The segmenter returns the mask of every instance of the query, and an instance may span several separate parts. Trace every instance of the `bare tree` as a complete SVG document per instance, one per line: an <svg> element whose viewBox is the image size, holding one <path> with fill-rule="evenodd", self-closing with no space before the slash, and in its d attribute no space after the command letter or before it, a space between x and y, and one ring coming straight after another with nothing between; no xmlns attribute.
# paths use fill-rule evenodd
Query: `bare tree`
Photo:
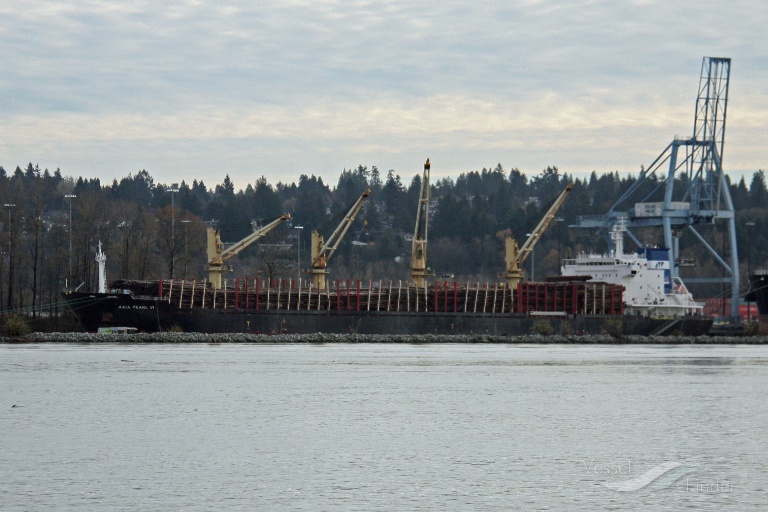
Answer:
<svg viewBox="0 0 768 512"><path fill-rule="evenodd" d="M45 183L40 179L35 179L31 184L27 192L28 206L26 217L26 230L30 236L27 239L27 249L30 257L29 260L32 271L31 298L32 316L37 317L37 311L39 272L40 263L43 256L44 247L43 238L45 232L43 224L43 217L46 205L47 196L46 192Z"/></svg>
<svg viewBox="0 0 768 512"><path fill-rule="evenodd" d="M153 215L143 211L141 215L142 221L142 228L137 232L136 245L135 262L131 264L131 268L135 268L135 277L138 279L147 279L158 276L159 259L156 245L158 229L158 223Z"/></svg>
<svg viewBox="0 0 768 512"><path fill-rule="evenodd" d="M202 275L203 267L207 263L206 244L206 232L207 224L197 217L192 216L185 212L183 217L177 225L177 229L182 237L177 266L179 270L183 269L183 278L186 279L190 276Z"/></svg>
<svg viewBox="0 0 768 512"><path fill-rule="evenodd" d="M170 205L168 205L158 211L157 247L167 270L167 275L171 278L175 278L176 264L181 252L183 252L184 232L181 228L180 217L177 207L175 209Z"/></svg>
<svg viewBox="0 0 768 512"><path fill-rule="evenodd" d="M291 271L295 270L296 264L295 256L289 244L285 244L280 242L277 237L270 234L264 237L262 242L256 246L256 254L252 259L248 260L245 266L246 271L250 270L260 278L270 280L288 276Z"/></svg>

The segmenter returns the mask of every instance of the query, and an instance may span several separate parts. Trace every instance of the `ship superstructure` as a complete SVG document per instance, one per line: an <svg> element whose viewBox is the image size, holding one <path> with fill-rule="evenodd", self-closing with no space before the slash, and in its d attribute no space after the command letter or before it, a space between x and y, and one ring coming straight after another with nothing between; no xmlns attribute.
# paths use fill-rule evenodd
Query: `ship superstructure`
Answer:
<svg viewBox="0 0 768 512"><path fill-rule="evenodd" d="M681 279L671 275L668 252L667 248L649 247L640 248L636 253L624 254L623 236L626 229L626 218L620 216L610 231L615 249L606 254L592 254L582 253L577 258L563 260L561 271L562 276L589 278L591 280L624 286L624 314L656 318L673 318L696 315L702 315L704 304L695 301Z"/></svg>

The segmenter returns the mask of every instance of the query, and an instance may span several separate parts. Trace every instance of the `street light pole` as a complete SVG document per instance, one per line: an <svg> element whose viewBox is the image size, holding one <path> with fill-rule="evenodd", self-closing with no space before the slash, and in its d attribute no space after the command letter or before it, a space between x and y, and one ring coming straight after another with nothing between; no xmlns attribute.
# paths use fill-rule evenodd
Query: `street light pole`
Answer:
<svg viewBox="0 0 768 512"><path fill-rule="evenodd" d="M747 235L748 246L747 257L747 263L748 267L747 276L748 286L751 286L750 276L751 272L751 245L752 233L748 232ZM751 321L751 301L747 300L748 312L748 321ZM750 227L751 228L755 226L755 224L753 221L749 221L745 223L749 231L751 231Z"/></svg>
<svg viewBox="0 0 768 512"><path fill-rule="evenodd" d="M15 204L5 203L4 207L8 208L8 220L9 242L9 275L8 292L7 309L12 310L13 283L14 275L12 243L12 219L11 208L16 206Z"/></svg>
<svg viewBox="0 0 768 512"><path fill-rule="evenodd" d="M298 225L293 228L297 230L296 236L297 242L297 285L300 285L301 268L300 267L300 238L301 230L303 230L303 226Z"/></svg>
<svg viewBox="0 0 768 512"><path fill-rule="evenodd" d="M78 197L74 194L66 194L64 197L69 200L69 227L68 225L69 237L68 276L64 287L68 288L71 286L72 274L72 199Z"/></svg>

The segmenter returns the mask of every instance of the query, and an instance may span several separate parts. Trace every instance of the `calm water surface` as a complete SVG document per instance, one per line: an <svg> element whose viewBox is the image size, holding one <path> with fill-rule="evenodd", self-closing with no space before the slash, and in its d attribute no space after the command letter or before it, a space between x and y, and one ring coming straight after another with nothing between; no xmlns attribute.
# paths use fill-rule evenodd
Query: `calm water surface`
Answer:
<svg viewBox="0 0 768 512"><path fill-rule="evenodd" d="M6 510L582 510L765 510L768 505L768 346L345 345L40 345L0 345L0 507Z"/></svg>

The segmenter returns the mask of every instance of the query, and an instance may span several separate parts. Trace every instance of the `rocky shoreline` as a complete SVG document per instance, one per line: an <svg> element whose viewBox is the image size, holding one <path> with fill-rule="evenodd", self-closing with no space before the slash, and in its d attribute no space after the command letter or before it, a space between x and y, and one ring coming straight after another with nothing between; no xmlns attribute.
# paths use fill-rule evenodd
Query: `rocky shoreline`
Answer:
<svg viewBox="0 0 768 512"><path fill-rule="evenodd" d="M0 343L136 343L157 344L180 343L235 344L318 344L333 343L418 344L449 343L472 344L670 344L742 344L751 345L768 344L768 336L632 336L616 337L609 335L546 335L500 336L479 334L475 335L382 335L336 334L327 333L266 335L262 334L214 334L166 332L160 333L114 334L79 333L47 333L37 332L17 337L0 337Z"/></svg>

